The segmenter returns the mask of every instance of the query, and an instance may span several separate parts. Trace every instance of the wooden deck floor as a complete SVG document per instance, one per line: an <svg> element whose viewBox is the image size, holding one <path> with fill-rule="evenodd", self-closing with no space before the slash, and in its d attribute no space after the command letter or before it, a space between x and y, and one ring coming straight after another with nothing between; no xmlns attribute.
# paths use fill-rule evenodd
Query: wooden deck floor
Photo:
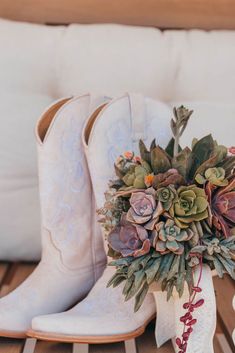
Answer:
<svg viewBox="0 0 235 353"><path fill-rule="evenodd" d="M218 309L217 329L214 341L215 353L235 353L235 349L231 337L233 329L235 326L235 315L232 309L232 298L234 294L235 287L233 282L227 276L224 280L214 279ZM7 263L0 263L0 296L3 296L15 288L31 273L35 266L35 264L15 263L11 264ZM170 342L157 350L154 339L154 324L151 323L145 333L145 334L137 339L137 345L138 353L173 353L173 349ZM72 344L61 344L39 341L36 345L34 353L72 353ZM17 340L2 338L0 338L0 353L24 353L25 340ZM123 343L116 343L118 344L98 345L92 345L89 349L89 353L124 353L125 351Z"/></svg>

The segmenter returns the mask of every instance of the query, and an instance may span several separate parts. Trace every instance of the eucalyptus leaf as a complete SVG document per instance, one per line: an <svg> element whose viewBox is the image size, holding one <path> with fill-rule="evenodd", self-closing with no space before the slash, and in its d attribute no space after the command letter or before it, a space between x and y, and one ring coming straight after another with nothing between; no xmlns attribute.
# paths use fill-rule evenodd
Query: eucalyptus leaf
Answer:
<svg viewBox="0 0 235 353"><path fill-rule="evenodd" d="M230 276L235 280L235 273L234 262L232 265L230 264L228 259L224 259L221 255L217 254L216 255L216 256L218 259L222 264Z"/></svg>
<svg viewBox="0 0 235 353"><path fill-rule="evenodd" d="M161 263L161 258L157 258L152 264L152 265L145 270L146 277L147 279L147 283L150 285L154 280Z"/></svg>
<svg viewBox="0 0 235 353"><path fill-rule="evenodd" d="M169 301L172 295L174 287L174 281L169 281L166 288L167 292L167 301Z"/></svg>
<svg viewBox="0 0 235 353"><path fill-rule="evenodd" d="M135 312L137 312L140 308L143 303L146 296L148 292L149 288L148 284L146 282L136 296L135 301L134 313Z"/></svg>
<svg viewBox="0 0 235 353"><path fill-rule="evenodd" d="M170 254L163 255L162 258L160 266L155 278L155 280L161 282L166 278L167 278L168 272L170 268L174 258L174 254L172 253L168 253Z"/></svg>
<svg viewBox="0 0 235 353"><path fill-rule="evenodd" d="M130 290L134 282L135 277L133 276L129 278L128 277L125 284L123 288L123 292L122 292L125 297Z"/></svg>
<svg viewBox="0 0 235 353"><path fill-rule="evenodd" d="M134 260L133 260L128 269L128 273L127 274L128 278L132 276L135 272L139 270L141 266L141 262L145 260L146 258L146 256L142 256L138 258Z"/></svg>
<svg viewBox="0 0 235 353"><path fill-rule="evenodd" d="M224 271L224 267L219 260L215 257L214 257L213 261L215 269L217 273L220 278L223 278Z"/></svg>
<svg viewBox="0 0 235 353"><path fill-rule="evenodd" d="M180 264L180 257L182 256L178 255L176 255L175 254L174 259L171 266L169 270L169 272L167 276L167 280L170 280L172 278L178 273Z"/></svg>
<svg viewBox="0 0 235 353"><path fill-rule="evenodd" d="M135 279L132 286L126 296L125 299L127 301L133 297L140 289L146 281L146 278L144 270L139 270L141 271L136 272L134 276L135 276Z"/></svg>

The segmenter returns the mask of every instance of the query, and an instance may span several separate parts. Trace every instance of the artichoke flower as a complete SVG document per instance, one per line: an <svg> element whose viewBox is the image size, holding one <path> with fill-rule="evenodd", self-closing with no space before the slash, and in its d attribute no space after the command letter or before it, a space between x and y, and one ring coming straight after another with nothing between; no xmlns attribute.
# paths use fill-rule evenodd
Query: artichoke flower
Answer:
<svg viewBox="0 0 235 353"><path fill-rule="evenodd" d="M163 211L162 205L159 202L157 205L155 198L155 190L152 188L150 188L145 191L133 192L130 199L130 204L131 206L127 213L127 220L132 223L140 224L144 224L145 228L150 230L154 228L154 224L158 221L160 215Z"/></svg>
<svg viewBox="0 0 235 353"><path fill-rule="evenodd" d="M186 228L194 221L200 221L209 217L208 209L208 205L207 196L204 190L194 185L189 186L182 186L177 190L178 198L173 204L170 210L170 214L174 219L176 224L181 228Z"/></svg>
<svg viewBox="0 0 235 353"><path fill-rule="evenodd" d="M155 225L155 228L152 233L152 240L153 246L156 250L156 251L164 254L170 252L180 255L184 252L184 246L182 242L188 241L192 238L194 234L192 230L188 228L186 229L182 229L177 226L173 220L169 219L165 222L160 222Z"/></svg>
<svg viewBox="0 0 235 353"><path fill-rule="evenodd" d="M205 190L209 200L212 216L211 214L211 219L215 227L224 234L225 238L233 235L233 230L235 226L235 175L230 181L228 185L221 188L216 188L213 184L207 183Z"/></svg>
<svg viewBox="0 0 235 353"><path fill-rule="evenodd" d="M128 171L122 178L123 181L127 187L131 187L139 189L142 189L146 188L145 182L145 178L150 172L151 174L151 169L147 162L141 160L141 162L137 164L133 165L131 165Z"/></svg>
<svg viewBox="0 0 235 353"><path fill-rule="evenodd" d="M184 184L184 178L179 173L177 170L172 168L173 169L170 169L166 172L164 173L160 173L154 176L154 178L152 184L155 189L169 186L170 184L175 185L180 185Z"/></svg>
<svg viewBox="0 0 235 353"><path fill-rule="evenodd" d="M198 183L199 184L204 184L208 181L212 184L216 186L224 186L228 185L228 181L225 177L225 171L223 168L219 167L218 168L214 167L215 168L209 168L205 171L205 175L197 174L195 178L195 179Z"/></svg>
<svg viewBox="0 0 235 353"><path fill-rule="evenodd" d="M115 251L119 253L124 257L130 256L137 257L147 254L150 250L151 245L150 241L148 237L148 233L146 229L140 225L132 224L126 220L126 215L123 215L121 220L120 225L116 226L109 234L107 239L110 247Z"/></svg>
<svg viewBox="0 0 235 353"><path fill-rule="evenodd" d="M169 187L163 187L157 190L156 195L157 199L161 202L165 210L168 211L171 207L174 201L176 200L177 196L177 192L173 186L171 185L167 186Z"/></svg>

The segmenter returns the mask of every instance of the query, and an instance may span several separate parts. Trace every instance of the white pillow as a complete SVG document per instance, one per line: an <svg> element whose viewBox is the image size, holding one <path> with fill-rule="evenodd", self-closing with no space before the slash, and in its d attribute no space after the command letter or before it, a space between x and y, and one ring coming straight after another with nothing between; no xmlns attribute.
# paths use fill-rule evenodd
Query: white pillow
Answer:
<svg viewBox="0 0 235 353"><path fill-rule="evenodd" d="M176 106L184 105L188 108L194 110L184 134L183 135L181 140L182 142L182 147L187 145L190 147L193 138L201 138L211 133L218 143L230 147L235 145L235 103L207 102L181 101L175 102L177 101L171 103L171 107Z"/></svg>
<svg viewBox="0 0 235 353"><path fill-rule="evenodd" d="M0 133L0 259L3 260L9 259L14 260L31 260L40 258L40 212L38 196L37 163L36 162L36 150L34 138L34 125L40 113L53 100L49 97L38 94L11 94L2 92L0 95L0 122L1 126Z"/></svg>
<svg viewBox="0 0 235 353"><path fill-rule="evenodd" d="M56 97L56 78L55 74L56 46L63 31L61 27L54 28L0 20L0 155L0 260L29 260L40 259L40 211L38 197L37 166L34 133L34 126L41 113Z"/></svg>
<svg viewBox="0 0 235 353"><path fill-rule="evenodd" d="M40 253L40 220L37 181L36 152L33 130L36 121L48 104L62 96L81 94L87 92L117 96L126 91L141 92L146 95L168 103L176 101L180 104L184 103L196 110L182 143L191 143L191 138L212 132L219 142L229 145L234 144L235 82L235 31L162 31L152 28L112 25L90 25L50 26L13 22L0 19L0 176L0 259L32 260L38 258Z"/></svg>

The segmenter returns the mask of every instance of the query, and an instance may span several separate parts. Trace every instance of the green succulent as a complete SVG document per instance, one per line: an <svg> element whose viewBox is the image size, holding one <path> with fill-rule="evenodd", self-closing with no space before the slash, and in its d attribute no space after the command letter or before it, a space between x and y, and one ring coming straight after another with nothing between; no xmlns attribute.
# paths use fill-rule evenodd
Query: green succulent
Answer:
<svg viewBox="0 0 235 353"><path fill-rule="evenodd" d="M128 171L122 178L123 181L127 187L133 187L139 189L145 189L146 187L145 182L145 178L150 172L151 174L151 169L148 163L144 161L142 161L141 164L133 165L131 165Z"/></svg>
<svg viewBox="0 0 235 353"><path fill-rule="evenodd" d="M198 184L204 184L208 181L212 184L216 186L226 186L228 185L228 181L225 176L226 172L225 171L222 167L216 167L212 168L209 168L206 170L204 175L198 174L196 175L195 180L196 180Z"/></svg>
<svg viewBox="0 0 235 353"><path fill-rule="evenodd" d="M174 201L176 200L177 196L177 192L175 188L171 185L168 185L170 186L160 188L157 190L156 195L157 199L161 202L165 210L168 211L171 207Z"/></svg>
<svg viewBox="0 0 235 353"><path fill-rule="evenodd" d="M173 204L170 210L170 214L174 219L176 224L181 228L187 228L192 222L196 221L200 221L204 219L208 218L208 204L207 197L204 190L200 188L195 185L191 185L189 186L182 186L177 190L178 198Z"/></svg>
<svg viewBox="0 0 235 353"><path fill-rule="evenodd" d="M156 225L154 230L152 233L153 242L153 246L155 250L161 253L173 252L174 253L180 255L184 252L184 246L182 242L188 241L192 238L194 234L192 230L188 228L186 229L182 229L177 226L173 220L169 219L165 222L160 222Z"/></svg>
<svg viewBox="0 0 235 353"><path fill-rule="evenodd" d="M207 251L209 255L213 255L215 253L219 253L221 252L220 243L219 239L215 238L211 240L207 246Z"/></svg>

